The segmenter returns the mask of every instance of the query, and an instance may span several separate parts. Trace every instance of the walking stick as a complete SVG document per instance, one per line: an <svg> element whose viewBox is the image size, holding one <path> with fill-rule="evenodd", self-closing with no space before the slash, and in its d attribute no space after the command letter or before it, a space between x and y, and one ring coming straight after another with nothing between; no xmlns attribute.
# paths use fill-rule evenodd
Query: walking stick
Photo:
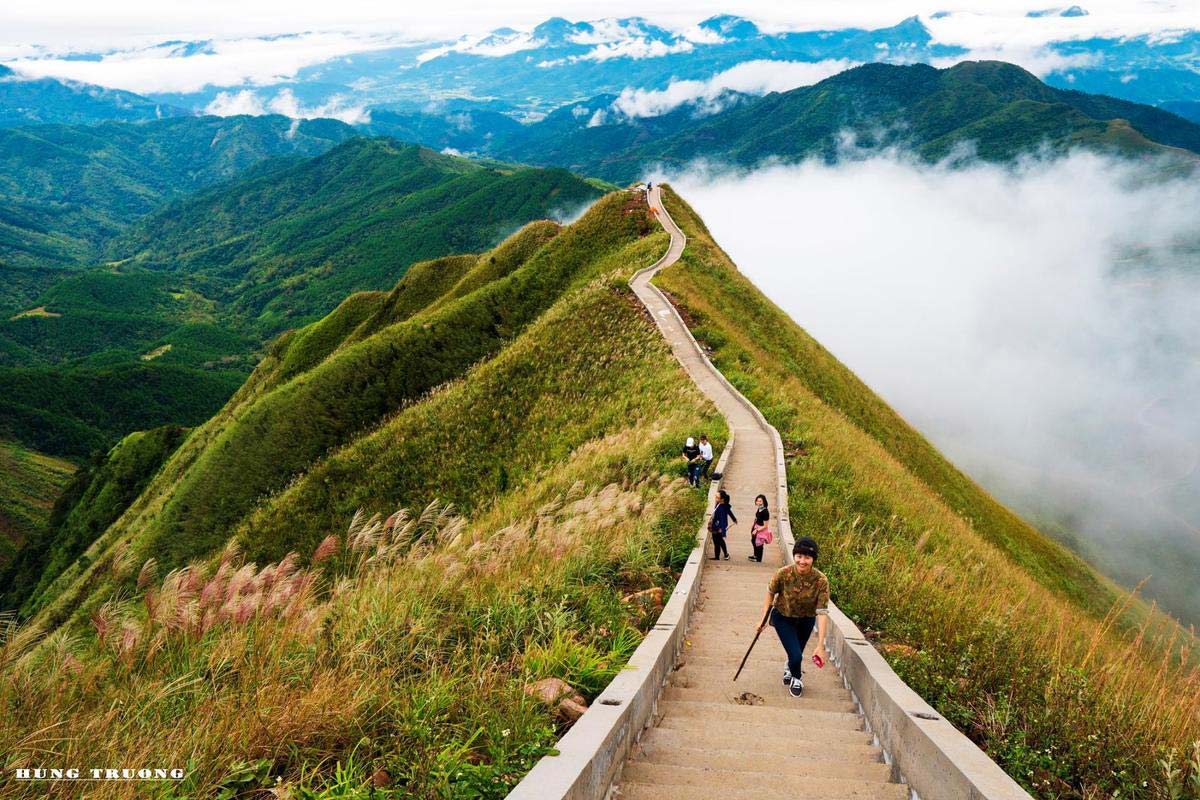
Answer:
<svg viewBox="0 0 1200 800"><path fill-rule="evenodd" d="M762 628L766 625L769 615L771 609L769 607L764 615L762 623L758 629L748 649L741 662L733 680L736 681L744 667L747 660L761 633Z"/></svg>

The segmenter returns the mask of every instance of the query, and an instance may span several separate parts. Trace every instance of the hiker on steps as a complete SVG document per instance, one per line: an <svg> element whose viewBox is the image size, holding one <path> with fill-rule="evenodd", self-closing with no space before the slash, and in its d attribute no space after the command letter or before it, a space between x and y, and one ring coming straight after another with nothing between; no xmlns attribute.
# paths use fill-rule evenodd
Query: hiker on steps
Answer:
<svg viewBox="0 0 1200 800"><path fill-rule="evenodd" d="M684 457L687 461L687 471L689 484L695 487L699 487L699 474L702 466L701 451L692 437L688 437L682 452Z"/></svg>
<svg viewBox="0 0 1200 800"><path fill-rule="evenodd" d="M766 495L758 494L755 499L756 507L755 520L752 525L750 536L754 554L747 556L749 560L761 562L763 557L763 546L774 540L768 524L770 516Z"/></svg>
<svg viewBox="0 0 1200 800"><path fill-rule="evenodd" d="M717 502L710 520L709 529L713 539L714 547L714 555L713 560L718 560L723 556L726 561L730 558L725 539L731 519L736 525L737 519L732 510L728 493L724 490L719 490Z"/></svg>
<svg viewBox="0 0 1200 800"><path fill-rule="evenodd" d="M818 639L814 660L822 663L829 658L824 647L828 619L829 585L827 577L813 566L818 554L817 544L811 537L801 537L793 547L794 563L777 571L770 581L763 613L764 621L769 608L770 620L787 654L788 664L783 676L784 683L795 698L803 694L802 672L803 651L815 624L818 630ZM757 630L761 631L765 623L760 623Z"/></svg>

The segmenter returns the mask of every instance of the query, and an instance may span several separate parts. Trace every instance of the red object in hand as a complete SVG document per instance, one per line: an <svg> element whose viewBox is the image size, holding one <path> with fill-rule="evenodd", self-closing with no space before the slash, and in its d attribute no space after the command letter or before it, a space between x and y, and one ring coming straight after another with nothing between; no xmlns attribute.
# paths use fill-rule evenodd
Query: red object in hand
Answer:
<svg viewBox="0 0 1200 800"><path fill-rule="evenodd" d="M819 668L823 668L824 662L817 653L812 654L812 660L815 665Z"/></svg>

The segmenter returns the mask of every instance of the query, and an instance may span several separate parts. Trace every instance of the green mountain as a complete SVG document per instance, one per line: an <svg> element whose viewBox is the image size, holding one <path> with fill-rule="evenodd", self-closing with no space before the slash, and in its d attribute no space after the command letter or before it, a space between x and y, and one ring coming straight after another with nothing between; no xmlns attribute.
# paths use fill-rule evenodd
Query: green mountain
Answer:
<svg viewBox="0 0 1200 800"><path fill-rule="evenodd" d="M926 159L937 160L965 147L987 160L1003 161L1047 146L1053 151L1078 145L1136 155L1174 150L1200 154L1200 126L1157 108L1108 97L1052 88L1018 66L1001 62L965 62L941 70L922 64L906 66L872 63L844 72L816 84L748 101L660 136L642 136L644 141L629 143L629 131L606 134L602 128L586 129L584 118L567 146L552 151L554 164L619 181L637 179L648 165L679 167L699 158L746 168L772 157L793 161L811 157L833 160L841 157L848 133L856 147L872 150L890 147L909 149ZM546 163L549 157L512 139L502 140L501 157L523 157L531 163ZM619 129L625 122L615 118L608 127ZM634 131L645 123L633 121Z"/></svg>
<svg viewBox="0 0 1200 800"><path fill-rule="evenodd" d="M70 273L0 325L0 434L50 453L78 458L107 448L129 432L168 424L194 426L209 418L245 379L271 335L324 316L352 291L385 289L395 284L413 262L456 252L484 250L530 220L579 209L599 196L600 190L566 171L488 166L389 140L353 139L314 159L274 161L255 166L244 179L204 190L148 216L110 244L108 267Z"/></svg>
<svg viewBox="0 0 1200 800"><path fill-rule="evenodd" d="M91 126L49 125L0 129L0 312L20 311L36 295L61 277L61 270L89 266L99 257L105 243L128 225L169 200L210 185L235 178L246 169L269 158L315 155L356 134L353 128L333 120L294 121L281 116L256 117L181 117L140 124L111 122Z"/></svg>
<svg viewBox="0 0 1200 800"><path fill-rule="evenodd" d="M93 124L105 121L148 121L162 118L189 115L186 111L133 93L65 79L29 77L0 64L0 127L11 127L35 124Z"/></svg>
<svg viewBox="0 0 1200 800"><path fill-rule="evenodd" d="M475 251L490 245L529 220L555 213L569 213L599 197L600 191L564 170L492 167L392 140L357 138L321 157L256 175L232 185L207 190L170 205L138 223L109 245L109 258L119 259L122 269L143 269L210 282L233 313L270 334L325 315L352 291L385 289L393 285L410 263L454 252Z"/></svg>

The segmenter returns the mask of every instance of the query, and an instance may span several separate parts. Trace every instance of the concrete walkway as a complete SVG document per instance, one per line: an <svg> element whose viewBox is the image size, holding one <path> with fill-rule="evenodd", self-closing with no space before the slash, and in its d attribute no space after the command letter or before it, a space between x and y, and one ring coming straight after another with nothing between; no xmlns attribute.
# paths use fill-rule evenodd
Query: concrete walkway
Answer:
<svg viewBox="0 0 1200 800"><path fill-rule="evenodd" d="M654 268L639 275L632 284L686 371L722 412L735 435L735 445L721 485L728 492L739 523L732 527L728 538L730 561L704 561L700 603L691 623L684 650L660 700L653 729L646 731L622 770L617 796L626 800L771 800L811 796L829 798L907 798L906 786L889 783L890 772L833 665L820 670L810 663L804 675L804 697L792 698L781 680L786 658L772 627L766 628L737 683L732 677L755 632L770 576L784 564L777 545L766 546L763 564L747 560L752 551L749 536L756 494L776 497L775 453L770 435L697 351L677 314L649 283L656 271L675 262L684 250L685 237L663 209L658 188L650 192L650 204L672 238L668 253ZM815 631L807 651L815 647Z"/></svg>

